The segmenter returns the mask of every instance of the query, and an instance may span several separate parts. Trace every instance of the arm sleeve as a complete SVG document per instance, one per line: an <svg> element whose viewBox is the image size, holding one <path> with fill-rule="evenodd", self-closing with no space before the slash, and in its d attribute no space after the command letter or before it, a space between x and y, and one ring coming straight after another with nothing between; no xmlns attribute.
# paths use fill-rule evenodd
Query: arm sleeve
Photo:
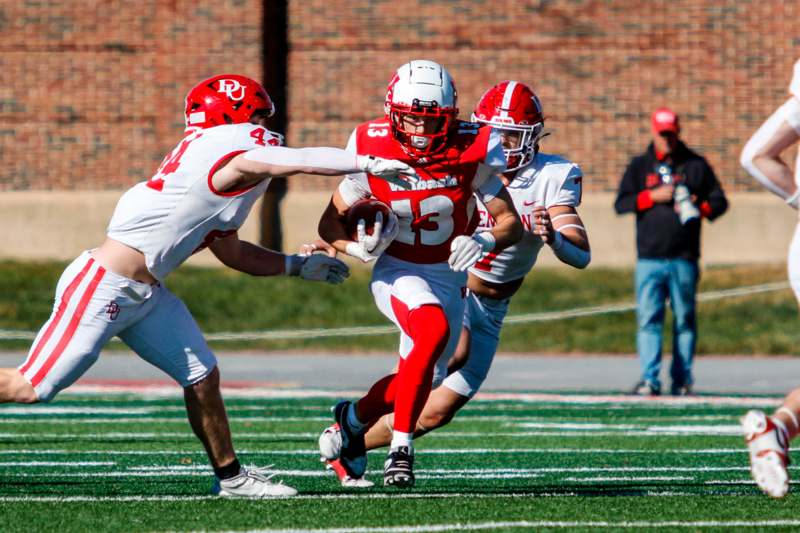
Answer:
<svg viewBox="0 0 800 533"><path fill-rule="evenodd" d="M637 200L640 192L635 175L634 163L633 159L629 164L621 180L614 206L617 213L620 214L637 211Z"/></svg>
<svg viewBox="0 0 800 533"><path fill-rule="evenodd" d="M723 190L713 170L709 164L704 161L704 181L706 182L708 193L707 198L700 198L700 207L702 214L710 220L714 220L725 212L728 207L728 202Z"/></svg>
<svg viewBox="0 0 800 533"><path fill-rule="evenodd" d="M245 153L244 158L249 160L272 165L291 167L310 167L333 170L344 172L351 172L358 171L357 161L354 155L338 148L322 147L300 148L289 148L277 146L267 146L250 150Z"/></svg>
<svg viewBox="0 0 800 533"><path fill-rule="evenodd" d="M347 174L339 185L338 190L342 198L348 206L352 205L359 200L363 198L367 198L371 196L371 191L366 173L362 172ZM357 155L357 149L356 130L353 130L349 138L345 151L354 155Z"/></svg>

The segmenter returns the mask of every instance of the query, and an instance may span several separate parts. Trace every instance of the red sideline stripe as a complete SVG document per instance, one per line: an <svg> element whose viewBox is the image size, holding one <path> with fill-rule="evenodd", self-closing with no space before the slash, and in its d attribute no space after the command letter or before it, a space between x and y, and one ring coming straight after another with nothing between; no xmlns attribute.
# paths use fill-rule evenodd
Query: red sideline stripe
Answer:
<svg viewBox="0 0 800 533"><path fill-rule="evenodd" d="M36 387L55 363L73 336L79 324L85 310L105 272L104 267L99 267L84 293L66 330L52 353L41 368L31 380L31 384Z"/></svg>
<svg viewBox="0 0 800 533"><path fill-rule="evenodd" d="M55 315L52 319L44 334L24 365L20 368L20 372L24 374L32 365L58 325L69 303L70 298L81 282L94 262L94 259L90 257L88 261L81 271L68 286L61 298L61 302Z"/></svg>

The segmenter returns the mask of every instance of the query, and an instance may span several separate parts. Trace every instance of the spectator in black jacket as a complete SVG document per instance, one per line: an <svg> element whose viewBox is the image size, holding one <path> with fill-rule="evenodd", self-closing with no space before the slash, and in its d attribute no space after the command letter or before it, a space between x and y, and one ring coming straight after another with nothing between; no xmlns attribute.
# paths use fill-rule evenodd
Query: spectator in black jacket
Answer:
<svg viewBox="0 0 800 533"><path fill-rule="evenodd" d="M695 296L698 274L701 221L703 217L713 220L725 212L728 204L722 189L711 167L704 158L691 150L681 141L678 117L673 111L663 107L655 111L651 118L653 141L644 153L631 159L621 181L615 204L617 214L636 212L637 242L636 288L637 306L637 347L641 368L641 379L632 392L639 395L658 395L662 391L659 378L662 350L662 333L666 298L668 294L673 314L673 354L671 372L673 395L691 395L693 382L691 368L696 341Z"/></svg>

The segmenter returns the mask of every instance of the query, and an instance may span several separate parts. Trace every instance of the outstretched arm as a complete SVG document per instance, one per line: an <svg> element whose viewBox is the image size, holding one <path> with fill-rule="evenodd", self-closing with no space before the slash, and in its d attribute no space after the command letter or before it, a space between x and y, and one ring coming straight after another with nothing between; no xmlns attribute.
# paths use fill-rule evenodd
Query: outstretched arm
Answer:
<svg viewBox="0 0 800 533"><path fill-rule="evenodd" d="M364 155L356 155L337 148L322 147L304 148L290 148L275 146L269 146L245 152L235 156L222 168L216 172L212 178L213 185L217 191L241 190L269 177L285 177L300 173L330 176L366 172L406 188L412 187L408 180L416 177L415 171L405 163Z"/></svg>
<svg viewBox="0 0 800 533"><path fill-rule="evenodd" d="M239 239L238 234L235 233L224 238L217 240L210 244L209 248L222 263L235 270L256 276L269 276L282 275L299 276L306 280L317 281L325 281L336 284L341 283L349 274L349 268L339 260L322 254L305 256L299 255L287 255L267 249Z"/></svg>

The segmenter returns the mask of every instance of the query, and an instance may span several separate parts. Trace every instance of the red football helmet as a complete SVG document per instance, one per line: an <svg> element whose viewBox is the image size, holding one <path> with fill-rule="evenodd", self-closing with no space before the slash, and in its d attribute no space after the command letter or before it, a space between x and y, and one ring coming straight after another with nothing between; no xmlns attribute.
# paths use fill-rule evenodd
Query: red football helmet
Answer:
<svg viewBox="0 0 800 533"><path fill-rule="evenodd" d="M276 109L271 99L263 87L256 81L244 76L232 74L224 74L215 76L201 82L190 91L186 98L185 116L186 128L207 128L227 124L248 123L254 112L261 111L272 117Z"/></svg>
<svg viewBox="0 0 800 533"><path fill-rule="evenodd" d="M454 81L446 69L436 62L425 60L415 60L399 67L388 85L384 108L386 115L390 120L392 134L406 152L415 157L422 157L442 149L445 145L445 141L458 112L456 105L457 95ZM425 128L424 132L408 131L404 118L423 124Z"/></svg>
<svg viewBox="0 0 800 533"><path fill-rule="evenodd" d="M489 89L480 99L472 116L472 121L488 124L501 131L514 132L519 136L519 140L513 148L504 148L507 160L507 171L517 170L530 162L538 150L538 141L543 137L544 121L541 102L531 88L524 84L516 81L504 81Z"/></svg>

